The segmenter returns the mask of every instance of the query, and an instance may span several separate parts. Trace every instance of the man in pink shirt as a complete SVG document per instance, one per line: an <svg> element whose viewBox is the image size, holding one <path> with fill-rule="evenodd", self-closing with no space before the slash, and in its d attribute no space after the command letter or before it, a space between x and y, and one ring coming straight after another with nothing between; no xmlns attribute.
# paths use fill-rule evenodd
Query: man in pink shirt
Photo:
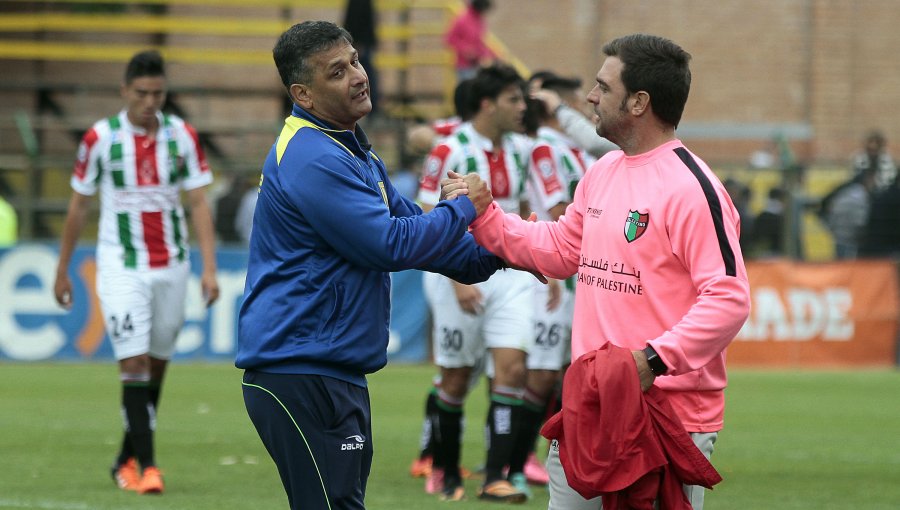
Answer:
<svg viewBox="0 0 900 510"><path fill-rule="evenodd" d="M603 46L606 58L587 97L599 119L596 132L622 148L605 155L587 171L564 215L555 222L528 222L503 212L494 203L470 227L478 242L511 264L561 279L577 274L572 346L573 360L608 343L631 350L643 391L655 385L666 393L680 421L707 458L724 423L725 350L749 315L749 283L738 243L739 217L723 185L704 162L695 156L674 136L690 89L689 54L670 40L640 33L616 39ZM600 498L586 500L568 486L556 449L552 448L547 466L550 472L550 509L600 509ZM468 181L453 173L444 185L445 194L467 193ZM684 486L694 510L703 508L703 488Z"/></svg>
<svg viewBox="0 0 900 510"><path fill-rule="evenodd" d="M458 82L473 77L481 65L495 59L496 55L486 44L484 39L486 31L485 15L492 7L491 0L470 0L466 10L454 19L444 39L447 46L455 52L455 64Z"/></svg>

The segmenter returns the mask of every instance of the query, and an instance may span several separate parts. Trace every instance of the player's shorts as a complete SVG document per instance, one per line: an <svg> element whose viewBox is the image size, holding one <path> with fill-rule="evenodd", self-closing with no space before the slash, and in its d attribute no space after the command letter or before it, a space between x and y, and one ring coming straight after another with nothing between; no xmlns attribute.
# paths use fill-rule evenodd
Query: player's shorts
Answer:
<svg viewBox="0 0 900 510"><path fill-rule="evenodd" d="M185 301L187 284L191 266L186 262L172 267L146 270L112 269L104 268L98 269L97 288L107 334L111 340L115 358L119 360L145 354L160 359L170 359L174 352L176 339L185 321Z"/></svg>
<svg viewBox="0 0 900 510"><path fill-rule="evenodd" d="M539 370L560 370L570 357L571 337L571 328L574 309L574 294L565 288L565 282L558 282L561 293L561 304L553 311L547 311L547 301L549 297L549 287L535 280L534 288L535 302L533 344L530 349L527 361L527 368Z"/></svg>
<svg viewBox="0 0 900 510"><path fill-rule="evenodd" d="M474 367L486 353L486 349L497 348L511 348L528 352L533 336L533 294L531 281L535 278L530 273L513 270L498 271L485 282L476 284L483 296L483 310L477 315L466 313L461 309L450 279L438 274L426 273L423 280L424 290L431 309L433 328L433 350L436 365L446 368Z"/></svg>

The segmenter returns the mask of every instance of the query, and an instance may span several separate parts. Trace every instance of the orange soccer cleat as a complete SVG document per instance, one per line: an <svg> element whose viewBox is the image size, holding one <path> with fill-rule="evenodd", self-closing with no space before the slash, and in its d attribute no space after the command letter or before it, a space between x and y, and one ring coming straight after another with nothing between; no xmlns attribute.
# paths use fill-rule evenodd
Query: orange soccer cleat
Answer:
<svg viewBox="0 0 900 510"><path fill-rule="evenodd" d="M409 470L411 477L417 478L428 477L431 473L433 460L430 455L419 458L416 458L412 463Z"/></svg>
<svg viewBox="0 0 900 510"><path fill-rule="evenodd" d="M507 480L498 480L485 485L479 490L478 499L489 501L511 503L523 503L527 501L527 495L517 489Z"/></svg>
<svg viewBox="0 0 900 510"><path fill-rule="evenodd" d="M161 471L153 465L144 469L142 478L139 486L137 490L139 494L161 494L164 489Z"/></svg>
<svg viewBox="0 0 900 510"><path fill-rule="evenodd" d="M111 475L113 480L120 489L130 491L137 491L140 483L140 476L138 472L137 464L135 458L129 458L126 462L120 465L114 465L111 470Z"/></svg>

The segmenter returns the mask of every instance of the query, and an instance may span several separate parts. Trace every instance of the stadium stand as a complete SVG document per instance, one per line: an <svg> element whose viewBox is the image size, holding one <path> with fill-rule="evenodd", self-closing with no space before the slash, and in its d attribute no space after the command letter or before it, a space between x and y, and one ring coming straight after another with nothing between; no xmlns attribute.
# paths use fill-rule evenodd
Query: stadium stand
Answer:
<svg viewBox="0 0 900 510"><path fill-rule="evenodd" d="M120 109L119 89L121 65L137 51L152 47L158 49L168 61L171 89L167 109L186 117L197 127L211 162L218 173L255 175L288 107L271 60L271 45L285 28L304 19L327 19L340 22L344 2L321 0L108 0L85 2L70 0L11 0L0 5L0 98L0 174L16 191L14 206L19 210L22 239L55 237L66 206L68 175L80 135L100 116ZM451 55L442 47L441 36L449 19L462 5L456 0L377 0L380 46L376 58L383 94L382 108L394 121L369 129L373 137L403 139L401 119L439 116L453 111L450 99L454 82Z"/></svg>

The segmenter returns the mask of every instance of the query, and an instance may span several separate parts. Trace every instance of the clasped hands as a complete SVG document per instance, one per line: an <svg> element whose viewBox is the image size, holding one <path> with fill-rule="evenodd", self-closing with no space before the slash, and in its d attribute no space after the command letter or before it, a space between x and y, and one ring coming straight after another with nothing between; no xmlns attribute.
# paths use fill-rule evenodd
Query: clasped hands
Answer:
<svg viewBox="0 0 900 510"><path fill-rule="evenodd" d="M464 176L452 171L448 171L448 177L440 181L442 186L440 200L447 200L454 199L461 195L467 195L475 207L477 216L481 216L492 202L493 197L489 188L477 173L471 173Z"/></svg>
<svg viewBox="0 0 900 510"><path fill-rule="evenodd" d="M450 170L447 177L441 181L441 188L440 200L452 200L461 195L465 195L469 197L476 209L477 216L481 216L493 201L492 193L487 185L477 173L471 173L464 176ZM509 268L529 272L542 283L547 284L548 280L544 275L534 270L517 266L505 260L505 262ZM528 221L534 221L536 217L533 212Z"/></svg>

